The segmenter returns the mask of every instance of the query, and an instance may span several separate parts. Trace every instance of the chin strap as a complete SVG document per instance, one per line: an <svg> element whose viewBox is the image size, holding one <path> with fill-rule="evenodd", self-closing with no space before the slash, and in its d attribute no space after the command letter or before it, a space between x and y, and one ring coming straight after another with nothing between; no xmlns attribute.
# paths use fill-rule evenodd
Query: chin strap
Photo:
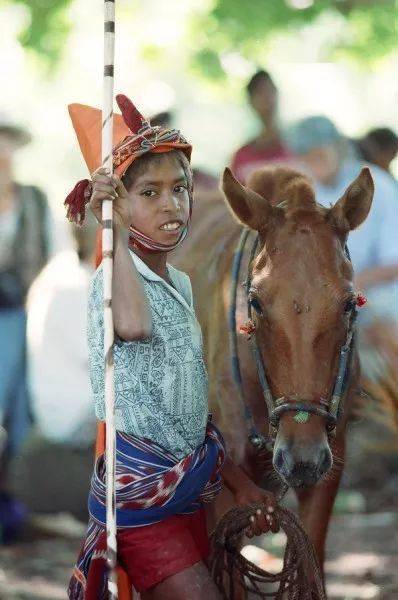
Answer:
<svg viewBox="0 0 398 600"><path fill-rule="evenodd" d="M132 249L137 248L144 251L154 253L165 252L169 252L173 250L183 242L187 235L189 227L189 222L184 229L176 243L171 245L163 244L152 239L139 231L132 226L130 226L129 233L129 247Z"/></svg>

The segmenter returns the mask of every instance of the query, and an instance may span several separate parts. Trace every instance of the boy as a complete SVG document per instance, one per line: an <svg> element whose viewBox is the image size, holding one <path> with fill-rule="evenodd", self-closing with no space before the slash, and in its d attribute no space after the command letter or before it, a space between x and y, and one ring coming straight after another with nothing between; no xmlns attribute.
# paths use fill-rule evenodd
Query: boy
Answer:
<svg viewBox="0 0 398 600"><path fill-rule="evenodd" d="M206 567L209 545L203 503L213 500L220 488L220 473L223 465L223 478L240 503L268 501L270 511L266 518L261 514L253 517L251 534L273 528L271 497L255 486L230 460L224 462L225 454L222 436L208 418L207 393L207 376L203 358L201 331L194 312L191 285L187 276L167 264L167 256L188 234L193 196L190 162L191 147L178 131L150 126L126 97L119 95L117 99L125 124L115 115L116 144L113 153L115 174L112 178L101 168L94 171L98 158L93 159L91 130L81 117L81 111L92 119L92 108L71 106L71 113L81 146L92 175L92 182L80 182L66 200L70 217L81 222L87 201L100 223L102 201L110 195L113 199L114 231L114 268L112 286L112 305L116 340L114 346L117 447L117 497L118 561L144 599L218 599L219 595ZM106 597L105 540L105 462L102 454L96 462L89 499L90 521L88 534L69 588L69 598L97 600ZM105 420L104 389L102 270L100 266L94 278L89 303L89 327L88 332L91 378L98 419Z"/></svg>

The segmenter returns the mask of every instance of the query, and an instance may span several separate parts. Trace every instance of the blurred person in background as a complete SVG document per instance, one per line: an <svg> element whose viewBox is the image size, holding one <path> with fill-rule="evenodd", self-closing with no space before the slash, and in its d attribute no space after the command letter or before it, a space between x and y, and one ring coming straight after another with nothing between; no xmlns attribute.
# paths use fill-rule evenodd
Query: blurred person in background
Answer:
<svg viewBox="0 0 398 600"><path fill-rule="evenodd" d="M49 254L48 227L49 212L45 195L35 186L17 184L15 180L13 165L15 152L30 141L30 134L11 122L4 116L0 115L0 438L2 447L0 451L0 532L2 541L9 541L24 519L24 510L20 503L8 492L8 470L10 459L19 449L26 436L31 421L26 373L26 324L25 301L28 290L33 280L46 262Z"/></svg>
<svg viewBox="0 0 398 600"><path fill-rule="evenodd" d="M363 374L366 378L365 388L381 400L398 428L398 242L398 187L394 179L384 170L376 165L369 165L374 180L375 190L371 211L365 223L358 229L349 234L348 245L356 277L356 288L365 291L369 301L366 309L359 314L360 334L360 343L359 347ZM285 137L299 161L299 167L314 179L317 202L327 207L333 205L341 196L346 188L358 175L365 163L356 157L353 147L330 120L323 116L314 116L302 120L290 128Z"/></svg>
<svg viewBox="0 0 398 600"><path fill-rule="evenodd" d="M388 128L387 127L371 129L365 136L356 141L356 146L360 157L365 161L376 165L385 171L391 174L391 163L396 159L398 151L398 138L394 131Z"/></svg>
<svg viewBox="0 0 398 600"><path fill-rule="evenodd" d="M87 489L93 462L93 450L96 426L88 368L88 350L86 338L88 289L94 269L95 238L97 225L93 217L89 214L85 227L70 226L74 241L74 247L63 251L54 256L41 272L31 286L27 302L27 332L28 368L34 426L11 472L13 488L21 500L35 513L53 513L68 512L81 519L87 519Z"/></svg>
<svg viewBox="0 0 398 600"><path fill-rule="evenodd" d="M93 218L88 218L85 229L73 225L72 233L75 247L59 253L48 263L33 283L28 296L27 308L28 316L27 328L29 377L31 392L32 412L37 429L43 438L50 441L78 446L88 446L93 443L95 436L94 425L95 419L92 403L90 383L88 373L88 352L86 340L87 318L87 303L89 283L94 272L96 224Z"/></svg>
<svg viewBox="0 0 398 600"><path fill-rule="evenodd" d="M347 187L358 175L364 164L356 157L353 149L349 142L337 129L329 118L322 116L315 116L301 120L289 129L286 136L287 142L299 161L299 167L312 177L314 181L317 201L327 207L335 203ZM398 191L390 176L377 166L370 164L375 186L374 202L368 219L359 229L352 232L349 238L349 247L357 279L357 285L363 289L395 281L398 277L398 212L396 208L398 197Z"/></svg>
<svg viewBox="0 0 398 600"><path fill-rule="evenodd" d="M246 87L249 103L261 122L262 128L258 136L237 150L232 159L231 168L235 176L244 184L248 176L252 171L269 163L283 163L292 159L292 154L282 138L278 122L278 90L270 74L263 70L259 70L252 77Z"/></svg>

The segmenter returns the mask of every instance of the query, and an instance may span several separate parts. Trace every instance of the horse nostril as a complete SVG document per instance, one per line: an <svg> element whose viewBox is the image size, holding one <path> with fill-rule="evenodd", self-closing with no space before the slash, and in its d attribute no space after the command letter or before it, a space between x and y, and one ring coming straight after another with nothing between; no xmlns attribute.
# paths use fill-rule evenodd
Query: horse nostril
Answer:
<svg viewBox="0 0 398 600"><path fill-rule="evenodd" d="M326 447L321 453L321 455L319 463L319 470L321 474L325 474L328 470L329 471L332 465L332 456L330 450Z"/></svg>
<svg viewBox="0 0 398 600"><path fill-rule="evenodd" d="M284 475L288 476L292 467L292 463L289 457L289 453L283 449L279 449L274 453L273 464L275 470Z"/></svg>
<svg viewBox="0 0 398 600"><path fill-rule="evenodd" d="M274 454L273 463L274 467L277 471L281 471L284 463L283 452L283 450L276 450L278 451Z"/></svg>

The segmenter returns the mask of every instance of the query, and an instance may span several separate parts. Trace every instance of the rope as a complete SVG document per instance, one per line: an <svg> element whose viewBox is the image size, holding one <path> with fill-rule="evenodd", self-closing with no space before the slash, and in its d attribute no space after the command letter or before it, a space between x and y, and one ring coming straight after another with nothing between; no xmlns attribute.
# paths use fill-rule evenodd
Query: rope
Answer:
<svg viewBox="0 0 398 600"><path fill-rule="evenodd" d="M114 378L113 348L114 338L114 329L112 309L113 240L113 207L111 198L103 201L102 210L102 241L104 300L104 337L106 432L106 517L108 582L109 600L117 600L118 596L116 568L117 554L116 525L115 468L116 453L115 448ZM102 132L102 165L112 174L113 168L112 152L113 146L113 106L114 84L114 52L115 30L115 0L104 0L104 64L103 87Z"/></svg>
<svg viewBox="0 0 398 600"><path fill-rule="evenodd" d="M321 573L312 543L296 517L290 510L277 506L275 510L274 517L280 528L287 535L287 540L282 570L276 574L265 571L248 560L240 553L243 535L249 524L250 516L255 515L258 508L265 510L265 506L261 504L254 504L247 507L238 507L231 510L220 520L213 534L212 542L213 548L210 564L211 574L222 595L225 600L231 600L243 592L262 599L271 598L280 600L326 600Z"/></svg>

